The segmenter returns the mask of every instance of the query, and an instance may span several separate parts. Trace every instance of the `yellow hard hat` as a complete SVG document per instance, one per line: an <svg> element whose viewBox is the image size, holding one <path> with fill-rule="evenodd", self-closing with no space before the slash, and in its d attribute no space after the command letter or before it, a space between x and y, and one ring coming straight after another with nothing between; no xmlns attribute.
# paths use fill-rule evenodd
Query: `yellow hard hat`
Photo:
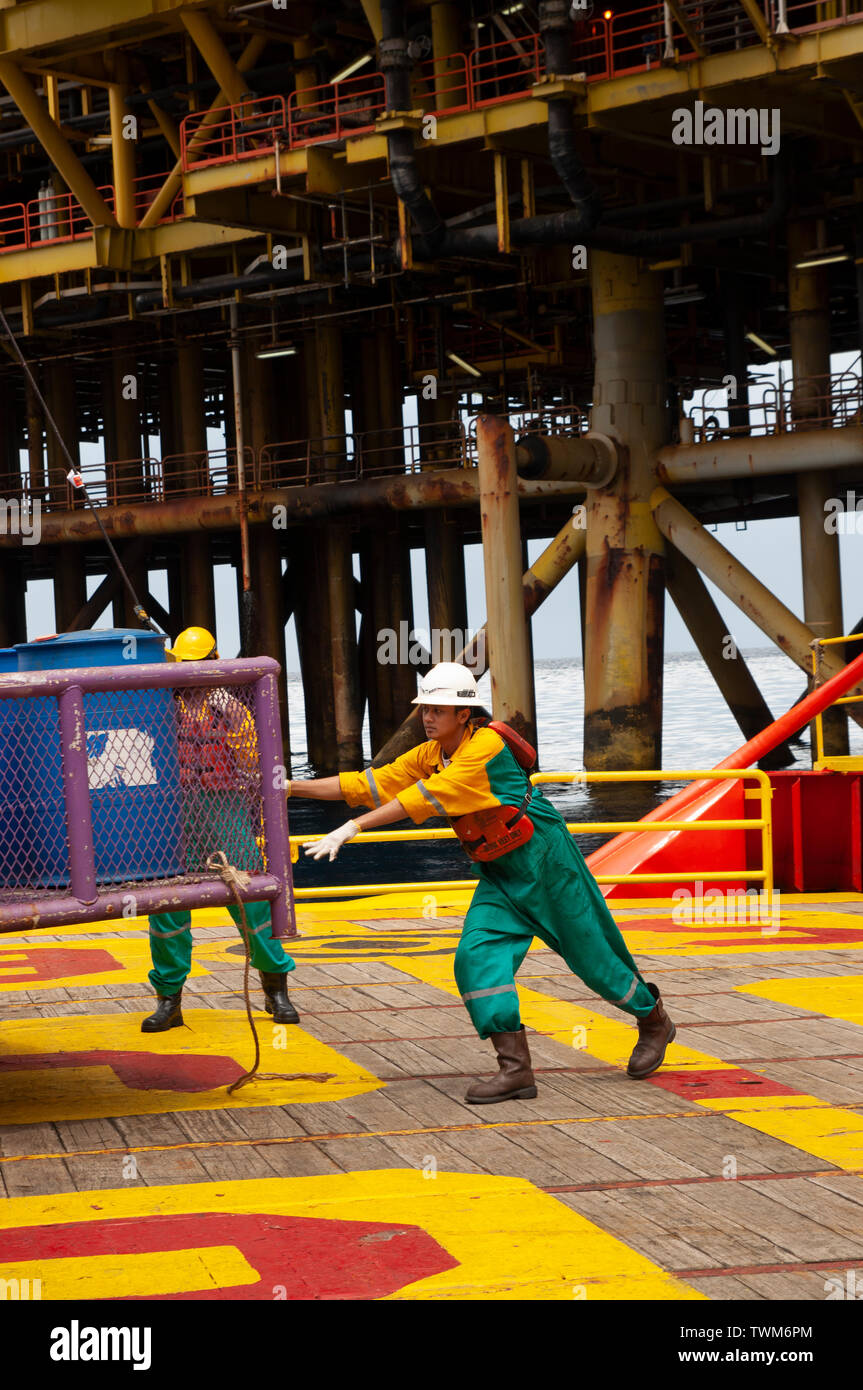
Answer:
<svg viewBox="0 0 863 1390"><path fill-rule="evenodd" d="M175 642L173 648L167 647L166 652L169 657L176 661L191 660L202 660L218 655L214 636L205 628L192 626L180 633Z"/></svg>

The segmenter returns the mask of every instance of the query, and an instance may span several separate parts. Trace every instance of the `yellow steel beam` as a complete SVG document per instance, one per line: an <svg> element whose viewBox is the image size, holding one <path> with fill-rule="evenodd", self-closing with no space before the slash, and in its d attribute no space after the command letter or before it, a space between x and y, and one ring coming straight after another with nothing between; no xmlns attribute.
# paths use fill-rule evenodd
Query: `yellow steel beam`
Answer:
<svg viewBox="0 0 863 1390"><path fill-rule="evenodd" d="M8 250L0 258L0 284L11 284L25 280L62 273L79 271L97 266L95 243L92 237L79 240L40 245L31 249Z"/></svg>
<svg viewBox="0 0 863 1390"><path fill-rule="evenodd" d="M113 0L107 5L104 0L32 0L25 4L16 4L0 10L0 53L16 53L68 45L101 35L112 37L131 25L139 29L149 21L164 30L166 15L188 5L189 0Z"/></svg>
<svg viewBox="0 0 863 1390"><path fill-rule="evenodd" d="M182 185L182 161L178 160L139 224L144 228L156 226L167 213ZM253 67L267 42L266 36L252 35L236 64L240 72L244 72ZM189 144L189 150L194 149L197 140L202 140L208 127L215 123L220 108L226 104L225 92L220 89Z"/></svg>
<svg viewBox="0 0 863 1390"><path fill-rule="evenodd" d="M227 246L262 234L258 231L189 220L165 225L147 231L102 227L95 229L93 236L70 241L42 244L26 249L6 251L0 258L0 284L10 284L104 267L126 270L166 255Z"/></svg>
<svg viewBox="0 0 863 1390"><path fill-rule="evenodd" d="M498 251L503 254L510 254L510 226L508 184L506 154L501 152L495 152L493 156L494 168L496 220L498 236Z"/></svg>
<svg viewBox="0 0 863 1390"><path fill-rule="evenodd" d="M47 108L37 95L27 76L9 59L0 57L0 79L52 162L93 224L116 226L116 219L56 124L52 119Z"/></svg>
<svg viewBox="0 0 863 1390"><path fill-rule="evenodd" d="M179 131L175 121L151 98L147 103L148 107L177 161L180 159L181 149ZM146 93L150 91L150 83L141 83L141 89Z"/></svg>
<svg viewBox="0 0 863 1390"><path fill-rule="evenodd" d="M180 15L183 24L192 39L210 71L230 104L236 104L251 95L242 73L231 57L222 39L206 12L202 10L183 10Z"/></svg>
<svg viewBox="0 0 863 1390"><path fill-rule="evenodd" d="M113 180L115 191L116 218L121 227L133 228L137 221L135 202L135 151L137 136L137 120L126 105L127 88L118 83L112 83L108 90L113 172Z"/></svg>
<svg viewBox="0 0 863 1390"><path fill-rule="evenodd" d="M376 43L380 42L382 34L381 0L361 0L362 8Z"/></svg>

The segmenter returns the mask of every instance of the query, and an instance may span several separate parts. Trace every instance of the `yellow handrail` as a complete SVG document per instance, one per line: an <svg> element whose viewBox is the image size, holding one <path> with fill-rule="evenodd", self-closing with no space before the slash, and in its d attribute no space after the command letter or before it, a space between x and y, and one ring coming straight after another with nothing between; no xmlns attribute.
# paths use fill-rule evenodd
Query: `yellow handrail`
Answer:
<svg viewBox="0 0 863 1390"><path fill-rule="evenodd" d="M819 771L859 765L857 759L841 755L831 758L825 756L823 733L823 710L815 715L816 755L813 761L813 770ZM856 641L863 641L863 632L848 635L829 638L815 638L810 644L812 659L813 685L816 689L821 684L821 647ZM831 706L863 701L863 695L838 697Z"/></svg>
<svg viewBox="0 0 863 1390"><path fill-rule="evenodd" d="M553 772L532 774L532 784L680 780L754 780L758 787L743 794L760 799L762 813L758 819L730 819L703 821L638 821L566 823L571 834L595 833L652 832L737 829L761 832L762 862L760 869L738 868L719 871L613 875L595 875L598 884L685 882L696 880L710 882L738 879L761 881L769 896L773 891L773 865L771 804L772 790L768 775L759 769L699 769L687 770L603 771ZM397 892L475 888L476 879L461 880L353 885L316 888L295 888L295 897L300 900ZM348 844L456 839L453 829L440 829L360 832ZM298 862L299 846L325 838L322 834L290 836L292 862Z"/></svg>

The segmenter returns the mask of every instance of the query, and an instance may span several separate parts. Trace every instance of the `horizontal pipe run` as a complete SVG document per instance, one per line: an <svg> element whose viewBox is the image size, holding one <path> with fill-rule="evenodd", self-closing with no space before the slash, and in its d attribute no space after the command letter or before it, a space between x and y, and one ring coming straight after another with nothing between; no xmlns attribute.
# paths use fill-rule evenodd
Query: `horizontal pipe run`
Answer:
<svg viewBox="0 0 863 1390"><path fill-rule="evenodd" d="M796 431L752 438L748 435L700 444L668 445L657 452L658 475L663 482L676 484L699 481L777 475L792 472L829 469L863 464L863 426L847 426L836 428L826 427L809 431Z"/></svg>
<svg viewBox="0 0 863 1390"><path fill-rule="evenodd" d="M234 902L234 891L219 879L177 884L157 883L117 886L88 903L69 896L0 904L0 933L18 932L38 928L52 928L83 922L94 922L121 917L128 910L129 896L134 896L138 916L196 908L225 906ZM246 887L238 890L242 901L274 900L284 890L284 885L270 874L252 874Z"/></svg>
<svg viewBox="0 0 863 1390"><path fill-rule="evenodd" d="M327 485L322 484L246 494L249 524L272 524L278 508L284 508L287 522L339 516L385 507L396 511L428 508L479 505L479 487L475 469L462 468ZM240 502L238 494L211 497L190 497L172 501L99 508L99 517L112 538L228 529L239 526ZM83 511L42 514L41 533L42 543L86 542L101 534L93 514ZM555 500L584 494L584 485L574 482L519 480L518 493L522 501ZM21 548L18 535L0 535L0 546Z"/></svg>
<svg viewBox="0 0 863 1390"><path fill-rule="evenodd" d="M225 659L218 662L202 661L174 662L139 664L130 663L127 667L99 667L3 674L0 678L0 699L15 699L36 696L61 696L72 686L77 686L85 693L127 690L202 687L216 688L251 684L268 675L277 676L280 670L279 664L269 656L250 659Z"/></svg>

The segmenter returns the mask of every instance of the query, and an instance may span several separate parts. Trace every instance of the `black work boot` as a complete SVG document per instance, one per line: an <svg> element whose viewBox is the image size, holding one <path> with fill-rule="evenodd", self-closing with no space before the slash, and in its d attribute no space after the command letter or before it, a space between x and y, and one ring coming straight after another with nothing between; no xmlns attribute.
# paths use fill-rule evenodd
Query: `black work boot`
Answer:
<svg viewBox="0 0 863 1390"><path fill-rule="evenodd" d="M141 1031L145 1033L159 1032L183 1025L183 1019L181 1009L182 988L177 993L171 996L165 996L157 995L158 1005L154 1013L144 1019L141 1024Z"/></svg>
<svg viewBox="0 0 863 1390"><path fill-rule="evenodd" d="M511 1099L536 1098L537 1092L524 1026L522 1024L518 1032L492 1033L490 1038L496 1050L499 1069L498 1075L486 1081L474 1082L467 1091L465 1098L468 1103L476 1104L495 1103Z"/></svg>
<svg viewBox="0 0 863 1390"><path fill-rule="evenodd" d="M649 1015L637 1018L639 1038L629 1060L626 1074L632 1079L643 1079L653 1074L662 1064L668 1044L674 1039L676 1032L675 1026L666 1013L660 997L658 987L648 982L647 987L656 999L656 1006Z"/></svg>
<svg viewBox="0 0 863 1390"><path fill-rule="evenodd" d="M295 1024L299 1022L299 1017L288 996L286 985L287 974L260 971L259 975L265 996L265 1007L268 1014L272 1015L275 1023L282 1024Z"/></svg>

